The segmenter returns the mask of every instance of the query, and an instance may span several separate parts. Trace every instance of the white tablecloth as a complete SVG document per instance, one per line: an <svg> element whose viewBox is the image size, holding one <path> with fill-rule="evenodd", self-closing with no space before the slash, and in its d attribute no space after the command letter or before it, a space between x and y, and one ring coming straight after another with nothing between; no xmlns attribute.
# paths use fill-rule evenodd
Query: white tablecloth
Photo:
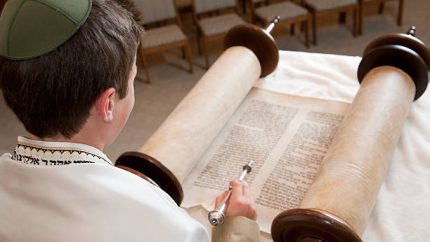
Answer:
<svg viewBox="0 0 430 242"><path fill-rule="evenodd" d="M373 212L366 230L362 238L364 242L394 241L403 242L430 241L430 89L421 98L414 103L409 116L406 122L385 181L382 186ZM351 102L359 88L359 84L356 77L357 68L361 58L345 56L298 52L280 51L280 63L274 73L258 81L255 86L277 92L324 99ZM206 218L206 213L195 209L190 212L210 228ZM262 235L263 241L270 241L270 236Z"/></svg>

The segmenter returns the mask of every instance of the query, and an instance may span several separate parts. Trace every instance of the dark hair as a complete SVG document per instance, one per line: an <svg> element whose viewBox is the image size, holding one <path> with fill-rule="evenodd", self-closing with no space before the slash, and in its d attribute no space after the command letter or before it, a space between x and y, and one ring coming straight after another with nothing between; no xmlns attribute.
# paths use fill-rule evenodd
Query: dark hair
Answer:
<svg viewBox="0 0 430 242"><path fill-rule="evenodd" d="M131 69L135 60L135 56L142 28L137 24L138 17L131 4L126 0L93 0L91 12L87 20L72 38L52 52L33 59L21 61L11 60L0 57L0 87L7 105L11 108L24 125L27 131L41 138L61 135L70 138L80 130L88 118L90 109L98 98L106 89L114 87L119 94L120 99L127 95L127 83Z"/></svg>

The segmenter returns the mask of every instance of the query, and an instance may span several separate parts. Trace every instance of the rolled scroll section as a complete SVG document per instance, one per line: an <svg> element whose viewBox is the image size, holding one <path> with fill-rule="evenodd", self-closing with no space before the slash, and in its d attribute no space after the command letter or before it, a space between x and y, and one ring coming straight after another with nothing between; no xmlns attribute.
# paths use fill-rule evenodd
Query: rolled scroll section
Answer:
<svg viewBox="0 0 430 242"><path fill-rule="evenodd" d="M429 56L427 48L418 48L421 52L417 52L406 45L395 45L391 40L386 46L383 40L381 45L371 43L372 49L367 52L359 66L358 75L361 86L350 108L338 130L317 174L312 185L307 192L299 208L285 211L277 216L272 224L272 236L275 241L313 241L336 242L351 242L361 241L360 237L366 227L376 200L379 190L389 168L392 156L397 144L404 124L414 99L419 98L426 88L428 81L426 60Z"/></svg>

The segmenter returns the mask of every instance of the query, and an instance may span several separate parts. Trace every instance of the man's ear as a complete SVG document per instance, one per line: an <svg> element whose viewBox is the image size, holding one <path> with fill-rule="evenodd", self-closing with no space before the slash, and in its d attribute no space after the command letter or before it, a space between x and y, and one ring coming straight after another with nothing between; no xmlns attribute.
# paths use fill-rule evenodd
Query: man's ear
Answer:
<svg viewBox="0 0 430 242"><path fill-rule="evenodd" d="M114 88L110 88L105 90L99 98L96 105L97 113L102 117L103 121L107 122L111 122L113 119L114 115L113 115L115 103L115 98L117 94L115 89Z"/></svg>

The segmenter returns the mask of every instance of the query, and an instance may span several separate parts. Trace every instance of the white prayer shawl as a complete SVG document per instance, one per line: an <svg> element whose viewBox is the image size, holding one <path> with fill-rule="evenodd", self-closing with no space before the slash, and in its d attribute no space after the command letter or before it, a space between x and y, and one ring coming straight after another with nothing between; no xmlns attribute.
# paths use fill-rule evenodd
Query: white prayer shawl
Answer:
<svg viewBox="0 0 430 242"><path fill-rule="evenodd" d="M162 190L139 177L113 166L110 160L100 151L87 145L59 142L41 142L19 137L17 145L13 154L5 154L0 157L0 241L5 242L11 241L15 242L34 241L53 242L66 241L75 242L120 241L131 242L135 241L156 242L170 241L193 242L206 242L210 240L206 229L175 204L173 200Z"/></svg>

